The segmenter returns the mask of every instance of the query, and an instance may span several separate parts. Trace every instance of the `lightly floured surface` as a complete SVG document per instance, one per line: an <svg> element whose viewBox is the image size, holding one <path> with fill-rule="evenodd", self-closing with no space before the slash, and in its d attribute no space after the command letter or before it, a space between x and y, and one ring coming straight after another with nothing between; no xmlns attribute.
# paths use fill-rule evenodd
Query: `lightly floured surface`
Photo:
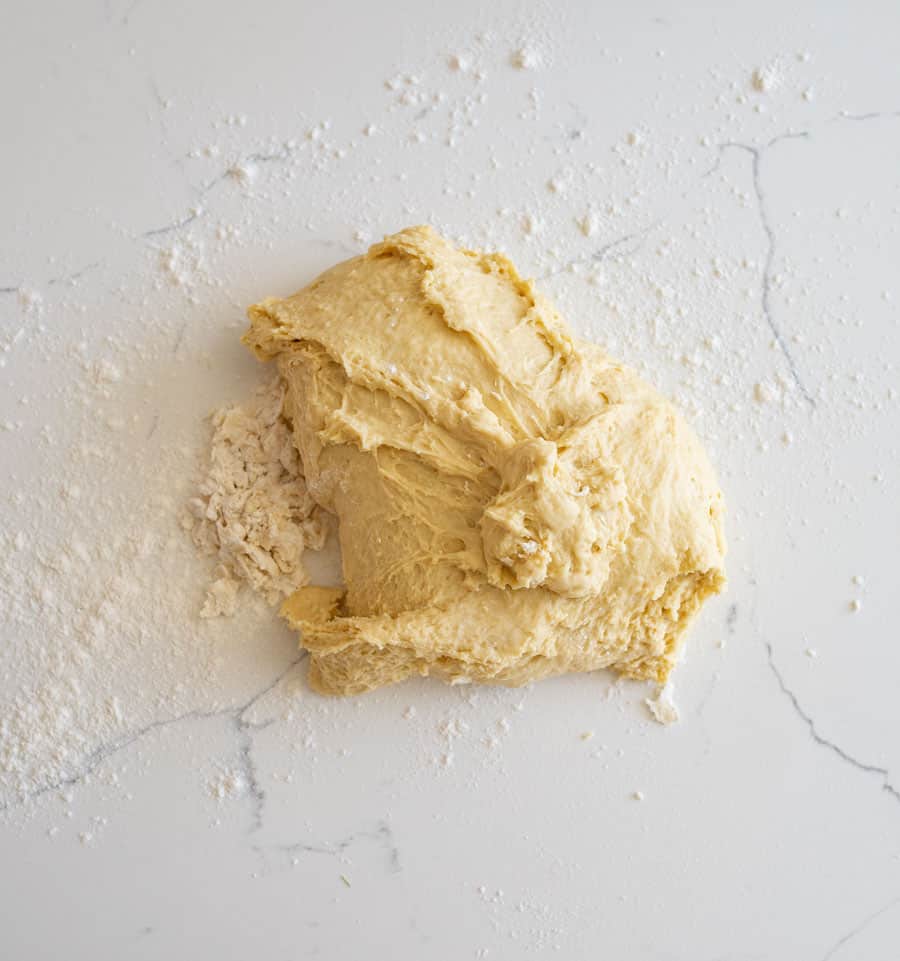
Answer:
<svg viewBox="0 0 900 961"><path fill-rule="evenodd" d="M819 735L898 782L897 644L892 642L892 573L900 563L900 478L898 342L896 119L835 118L894 107L884 89L898 10L870 17L756 6L647 21L646 12L622 5L571 19L546 6L549 30L531 30L501 5L468 10L410 5L402 31L376 8L353 39L342 7L249 9L231 18L210 4L172 29L165 6L141 4L122 26L126 4L111 4L109 26L69 5L50 18L9 10L9 161L25 173L7 177L5 286L18 284L44 299L39 310L1 294L5 315L3 369L5 502L2 744L25 747L23 769L0 771L0 803L83 768L85 758L148 725L190 714L109 756L62 801L53 790L4 814L6 958L64 958L74 942L94 961L120 961L127 951L177 958L211 938L233 956L280 955L301 931L305 951L355 960L378 948L394 961L421 959L423 926L448 958L579 959L601 945L611 956L648 961L647 928L663 932L674 961L744 954L820 957L897 895L897 806L878 773L860 770L814 739L774 674L776 669ZM391 231L424 219L472 249L500 249L553 300L571 326L663 391L696 428L725 490L728 591L702 606L674 675L682 723L666 730L647 716L648 686L596 671L513 689L415 679L355 698L319 698L306 689L307 657L248 713L245 735L232 720L191 716L248 702L295 659L296 636L245 586L232 619L196 617L214 561L201 559L175 522L210 440L204 411L249 399L256 384L279 374L238 346L244 307L269 295L285 297ZM900 936L899 904L834 954L889 959ZM245 744L266 799L259 831L249 790L212 796L222 772L239 771ZM801 396L760 305L766 276L770 309L817 408ZM295 137L298 145L285 161L259 162L250 184L225 172ZM777 55L785 72L775 92L756 93L750 75ZM143 232L185 220L198 199L188 189L219 179L192 224L144 239ZM523 72L505 62L526 41L547 51L543 65ZM374 832L387 818L402 864L398 873ZM71 284L46 281L95 261L103 264ZM47 84L20 125L22 92ZM731 142L759 147L759 197L754 191L754 157ZM448 52L468 55L468 70L448 69ZM607 244L652 225L648 233L601 254ZM318 121L332 121L318 142L304 136ZM283 851L293 841L336 852ZM136 883L108 885L138 864ZM688 877L695 898L672 898ZM320 558L303 553L314 584ZM811 135L766 145L787 130ZM591 211L590 237L574 222ZM53 174L31 179L43 157ZM103 891L104 925L92 923ZM247 126L222 124L242 112Z"/></svg>
<svg viewBox="0 0 900 961"><path fill-rule="evenodd" d="M724 587L722 499L714 473L695 435L665 399L594 345L575 339L564 322L503 256L456 249L426 226L394 234L362 256L340 263L288 300L268 299L249 310L251 325L243 340L263 360L276 360L285 389L283 416L291 426L311 499L338 517L346 591L300 588L281 608L311 654L310 681L320 692L355 694L417 674L436 674L454 682L523 683L557 673L610 667L627 676L665 681L676 660L681 636L704 600Z"/></svg>

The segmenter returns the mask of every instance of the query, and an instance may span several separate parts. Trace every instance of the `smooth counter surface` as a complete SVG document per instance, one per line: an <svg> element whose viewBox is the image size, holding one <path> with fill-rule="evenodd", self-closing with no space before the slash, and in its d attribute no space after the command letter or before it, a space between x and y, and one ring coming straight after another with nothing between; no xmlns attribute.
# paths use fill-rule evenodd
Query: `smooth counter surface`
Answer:
<svg viewBox="0 0 900 961"><path fill-rule="evenodd" d="M101 961L167 958L486 959L627 957L636 961L889 961L900 938L900 661L895 606L900 547L900 233L900 110L896 41L900 18L892 5L669 5L357 4L97 2L23 4L7 13L0 42L4 175L0 180L0 809L0 955L21 961L75 954ZM729 590L704 608L674 678L678 723L658 724L646 703L654 688L600 674L556 678L513 691L415 681L345 701L309 691L293 634L265 605L242 594L234 618L198 618L213 565L197 555L180 519L202 469L211 409L246 399L267 375L239 344L246 305L295 291L322 270L410 223L429 223L466 246L504 250L573 324L676 401L710 453L726 496ZM321 583L333 576L333 550L316 565Z"/></svg>

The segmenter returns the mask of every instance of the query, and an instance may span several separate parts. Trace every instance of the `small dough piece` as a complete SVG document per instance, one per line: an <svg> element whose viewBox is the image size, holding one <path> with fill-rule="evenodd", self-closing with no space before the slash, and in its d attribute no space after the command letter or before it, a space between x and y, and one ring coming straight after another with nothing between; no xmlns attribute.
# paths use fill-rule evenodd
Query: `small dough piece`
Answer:
<svg viewBox="0 0 900 961"><path fill-rule="evenodd" d="M676 660L681 636L704 600L724 586L722 500L715 475L694 433L664 398L595 345L576 339L561 318L503 256L457 249L425 226L391 235L362 256L337 265L291 298L266 300L250 308L245 343L263 360L275 359L286 387L285 405L311 497L338 517L346 595L328 619L298 615L290 600L285 607L290 622L302 625L302 643L311 653L311 683L325 694L354 694L416 674L517 686L553 674L610 667L627 676L665 682Z"/></svg>
<svg viewBox="0 0 900 961"><path fill-rule="evenodd" d="M344 593L342 589L317 586L306 586L296 591L282 603L279 614L295 629L302 630L305 624L316 624L326 622L335 616Z"/></svg>

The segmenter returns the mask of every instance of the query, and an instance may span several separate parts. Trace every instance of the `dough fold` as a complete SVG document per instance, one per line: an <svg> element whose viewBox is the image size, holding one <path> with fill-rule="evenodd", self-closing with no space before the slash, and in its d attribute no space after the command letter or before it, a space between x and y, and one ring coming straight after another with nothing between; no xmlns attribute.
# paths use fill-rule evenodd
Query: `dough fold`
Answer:
<svg viewBox="0 0 900 961"><path fill-rule="evenodd" d="M704 600L724 587L722 499L714 473L695 435L666 399L594 345L576 339L550 304L500 255L457 249L427 227L415 227L387 238L360 257L339 264L288 299L269 298L249 309L251 326L242 340L263 360L276 360L286 389L285 408L311 496L338 517L346 591L342 598L302 588L281 610L311 653L311 683L325 693L355 694L415 674L436 674L452 681L521 684L552 674L610 667L628 676L665 681L676 660L681 636Z"/></svg>

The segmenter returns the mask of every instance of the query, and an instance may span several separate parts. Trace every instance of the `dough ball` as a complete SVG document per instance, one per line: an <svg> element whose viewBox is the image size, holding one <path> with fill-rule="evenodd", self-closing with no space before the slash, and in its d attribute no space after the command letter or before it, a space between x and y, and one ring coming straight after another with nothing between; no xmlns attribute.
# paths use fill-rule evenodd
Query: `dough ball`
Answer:
<svg viewBox="0 0 900 961"><path fill-rule="evenodd" d="M515 686L561 672L612 668L630 677L665 681L675 663L684 630L705 599L724 587L722 499L713 469L693 432L665 398L596 346L574 337L564 321L503 256L458 249L427 227L415 227L389 237L363 255L337 265L294 296L253 305L244 342L262 359L276 361L286 389L285 407L310 494L338 518L346 589L343 597L296 597L283 610L311 654L311 682L322 692L351 695L416 674Z"/></svg>

